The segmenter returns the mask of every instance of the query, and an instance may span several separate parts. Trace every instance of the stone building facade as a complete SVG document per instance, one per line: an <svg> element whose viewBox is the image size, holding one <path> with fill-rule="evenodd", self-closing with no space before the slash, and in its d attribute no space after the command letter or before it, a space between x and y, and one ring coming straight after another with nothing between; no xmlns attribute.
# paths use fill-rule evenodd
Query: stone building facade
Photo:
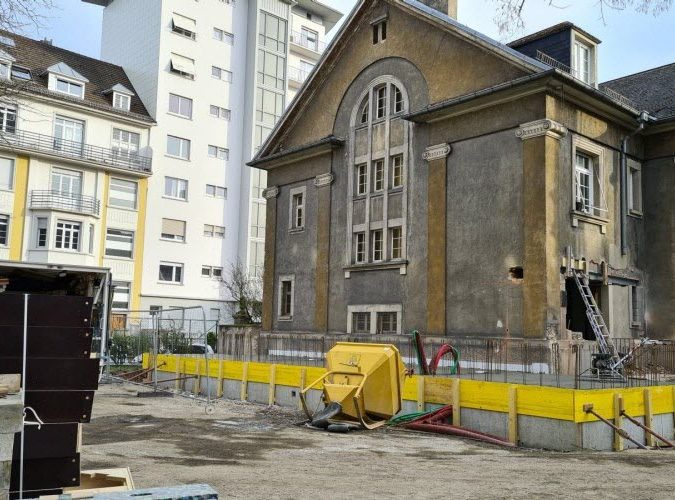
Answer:
<svg viewBox="0 0 675 500"><path fill-rule="evenodd" d="M417 329L429 334L564 338L576 332L591 338L581 298L570 277L570 269L584 269L613 337L675 337L673 247L675 124L675 114L657 114L663 108L621 80L598 85L596 75L597 39L568 23L505 46L466 27L448 15L456 12L456 2L401 0L361 0L296 98L250 165L268 171L263 331L378 333L402 333ZM557 53L568 53L566 64L544 52L553 40Z"/></svg>

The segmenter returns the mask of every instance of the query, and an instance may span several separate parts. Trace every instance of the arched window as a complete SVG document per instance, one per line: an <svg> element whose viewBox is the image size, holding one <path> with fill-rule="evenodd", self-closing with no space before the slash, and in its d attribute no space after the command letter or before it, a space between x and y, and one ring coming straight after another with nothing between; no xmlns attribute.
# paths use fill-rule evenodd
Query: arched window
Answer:
<svg viewBox="0 0 675 500"><path fill-rule="evenodd" d="M363 93L352 113L350 135L350 152L348 202L347 263L354 270L364 267L399 264L405 267L406 251L407 175L408 167L410 124L401 118L408 109L408 98L403 84L391 76L384 76L373 81Z"/></svg>

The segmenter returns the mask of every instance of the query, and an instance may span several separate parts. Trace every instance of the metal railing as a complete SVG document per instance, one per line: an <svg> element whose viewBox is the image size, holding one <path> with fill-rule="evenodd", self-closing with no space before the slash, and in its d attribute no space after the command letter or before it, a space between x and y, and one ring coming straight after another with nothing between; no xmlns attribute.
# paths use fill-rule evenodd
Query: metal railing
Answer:
<svg viewBox="0 0 675 500"><path fill-rule="evenodd" d="M294 67L289 67L288 71L288 75L289 79L295 81L299 83L303 83L308 77L311 71L309 71Z"/></svg>
<svg viewBox="0 0 675 500"><path fill-rule="evenodd" d="M8 131L9 130L0 131L0 147L30 150L65 158L75 159L95 163L101 165L141 172L152 173L152 158L136 153L101 147L42 134L20 130Z"/></svg>
<svg viewBox="0 0 675 500"><path fill-rule="evenodd" d="M580 77L579 72L552 57L547 54L537 50L537 55L536 59L545 64L568 74L577 80L592 86L594 86L594 83L590 83L585 81ZM607 87L603 87L598 89L598 90L614 100L625 106L629 107L635 110L638 109L637 105L631 100L617 92Z"/></svg>
<svg viewBox="0 0 675 500"><path fill-rule="evenodd" d="M315 37L308 37L307 35L300 32L292 31L290 37L291 43L304 47L314 52L320 53L324 51L326 46L326 43L319 40L318 35Z"/></svg>
<svg viewBox="0 0 675 500"><path fill-rule="evenodd" d="M51 209L64 210L83 214L100 215L100 200L93 197L48 190L33 190L30 194L30 208L35 209Z"/></svg>

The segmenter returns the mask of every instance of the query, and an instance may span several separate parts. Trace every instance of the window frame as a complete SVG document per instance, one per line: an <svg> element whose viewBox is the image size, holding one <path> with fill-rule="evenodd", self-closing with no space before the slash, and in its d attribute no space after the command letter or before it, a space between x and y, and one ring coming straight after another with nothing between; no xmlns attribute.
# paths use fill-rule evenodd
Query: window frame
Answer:
<svg viewBox="0 0 675 500"><path fill-rule="evenodd" d="M109 207L113 207L119 209L128 210L132 210L136 211L138 207L138 182L136 181L114 177L111 177L108 189L108 201L107 203ZM111 195L112 190L113 186L113 181L120 183L126 183L134 185L134 200L133 207L122 205L118 205L113 202L114 199Z"/></svg>
<svg viewBox="0 0 675 500"><path fill-rule="evenodd" d="M347 306L347 334L359 334L353 331L353 313L366 313L370 315L370 331L366 333L359 333L373 335L378 334L378 313L396 313L396 333L391 333L399 335L402 333L403 308L401 304L353 304Z"/></svg>
<svg viewBox="0 0 675 500"><path fill-rule="evenodd" d="M604 147L590 140L575 134L572 140L571 171L572 180L571 185L572 226L577 227L579 220L600 226L604 234L610 213L608 209L605 194L608 188L612 188L610 181L605 174L605 151ZM578 173L584 170L577 165L577 156L588 157L591 170L589 179L592 195L590 211L577 209L579 180Z"/></svg>
<svg viewBox="0 0 675 500"><path fill-rule="evenodd" d="M113 91L112 104L114 109L119 109L125 111L130 111L131 103L131 95L121 92Z"/></svg>
<svg viewBox="0 0 675 500"><path fill-rule="evenodd" d="M162 217L162 221L160 231L160 239L163 241L173 242L180 243L186 243L187 221L183 220L167 218L168 217ZM178 222L183 224L183 230L182 239L180 234L172 234L167 232L163 232L165 219L167 221Z"/></svg>
<svg viewBox="0 0 675 500"><path fill-rule="evenodd" d="M15 187L16 179L16 159L5 156L0 156L0 161L7 160L11 170L10 175L10 183L8 186L4 186L0 185L0 191L4 191L13 192Z"/></svg>
<svg viewBox="0 0 675 500"><path fill-rule="evenodd" d="M56 228L54 236L54 247L56 250L77 253L81 253L83 230L83 225L81 221L77 221L64 219L56 219ZM61 246L58 246L59 231L61 234ZM75 245L72 241L76 241Z"/></svg>
<svg viewBox="0 0 675 500"><path fill-rule="evenodd" d="M193 116L194 106L194 100L191 98L170 92L169 97L168 114L185 119L192 120ZM189 106L189 113L186 114L181 112L183 101L186 101ZM172 111L172 98L177 102L177 111Z"/></svg>
<svg viewBox="0 0 675 500"><path fill-rule="evenodd" d="M213 198L222 199L227 199L227 188L223 186L220 186L212 184L206 184L205 187L205 196ZM213 194L209 194L209 187L213 187ZM222 190L222 196L218 196L218 190Z"/></svg>
<svg viewBox="0 0 675 500"><path fill-rule="evenodd" d="M209 113L211 117L218 118L225 121L231 121L231 110L220 106L211 104L209 107ZM213 113L214 107L217 112L216 114Z"/></svg>
<svg viewBox="0 0 675 500"><path fill-rule="evenodd" d="M52 90L59 93L80 99L84 99L85 91L85 83L74 79L69 78L59 75L54 75L54 86ZM59 84L61 83L66 84L67 90L59 89ZM71 90L72 87L78 88L79 92L74 94Z"/></svg>
<svg viewBox="0 0 675 500"><path fill-rule="evenodd" d="M184 264L180 263L164 261L160 261L158 268L158 283L167 284L179 285L183 285L184 281ZM161 267L172 267L172 280L163 280L161 277ZM179 280L175 279L177 274L179 274ZM180 274L175 272L180 268Z"/></svg>
<svg viewBox="0 0 675 500"><path fill-rule="evenodd" d="M179 159L185 161L190 161L191 151L191 140L189 139L169 134L167 134L166 152L166 156L172 158ZM170 139L177 139L179 146L179 154L175 155L169 152L169 143ZM181 153L183 153L185 148L184 145L187 144L187 156L182 156Z"/></svg>
<svg viewBox="0 0 675 500"><path fill-rule="evenodd" d="M229 150L230 149L210 144L207 147L207 154L209 158L217 159L225 161L229 161ZM213 151L216 154L212 154Z"/></svg>
<svg viewBox="0 0 675 500"><path fill-rule="evenodd" d="M133 260L135 256L136 242L136 236L135 231L130 230L126 229L122 229L111 227L107 227L106 230L104 250L104 257L109 258L129 260ZM116 231L120 233L126 233L126 236L130 235L130 247L128 251L129 255L128 256L122 255L113 255L108 253L109 249L108 245L109 241L108 239L111 231ZM117 236L123 236L121 234ZM109 250L115 250L114 248Z"/></svg>
<svg viewBox="0 0 675 500"><path fill-rule="evenodd" d="M277 312L279 321L292 321L294 314L295 296L295 275L281 275L278 279L278 305ZM286 283L290 283L290 293L285 293L284 287ZM290 298L286 297L290 294ZM289 299L289 303L285 301Z"/></svg>
<svg viewBox="0 0 675 500"><path fill-rule="evenodd" d="M307 212L306 209L307 200L306 193L306 186L298 186L300 187L291 188L289 192L289 231L301 231L305 229ZM296 201L299 197L301 203L296 206Z"/></svg>
<svg viewBox="0 0 675 500"><path fill-rule="evenodd" d="M164 176L164 191L163 198L165 198L180 201L188 201L189 191L189 180L170 176ZM178 195L167 194L167 189L169 186L168 181L176 181L176 190L172 189L171 191L177 191ZM185 196L183 197L179 196L181 192L180 187L180 183L184 183L184 190Z"/></svg>
<svg viewBox="0 0 675 500"><path fill-rule="evenodd" d="M18 121L18 108L16 105L5 102L0 102L0 131L8 134L12 134L16 133ZM8 118L13 115L13 122L12 127L8 126L12 121Z"/></svg>
<svg viewBox="0 0 675 500"><path fill-rule="evenodd" d="M0 231L0 247L4 248L9 246L10 240L11 219L11 215L6 213L0 213L0 229L4 224L4 237L2 231Z"/></svg>
<svg viewBox="0 0 675 500"><path fill-rule="evenodd" d="M50 219L47 217L36 217L35 220L35 241L34 245L36 249L47 249L49 245L49 239ZM43 223L44 227L41 227L41 221L45 222Z"/></svg>
<svg viewBox="0 0 675 500"><path fill-rule="evenodd" d="M628 177L627 181L628 195L628 201L627 205L629 215L638 217L642 217L643 213L642 173L642 169L640 164L636 162L628 161ZM635 198L636 192L636 178L637 180L637 201Z"/></svg>
<svg viewBox="0 0 675 500"><path fill-rule="evenodd" d="M111 309L117 311L122 311L129 310L131 299L132 283L127 281L112 281L113 289L113 294L111 300ZM115 293L118 289L127 290L127 295L128 299L125 307L115 307Z"/></svg>

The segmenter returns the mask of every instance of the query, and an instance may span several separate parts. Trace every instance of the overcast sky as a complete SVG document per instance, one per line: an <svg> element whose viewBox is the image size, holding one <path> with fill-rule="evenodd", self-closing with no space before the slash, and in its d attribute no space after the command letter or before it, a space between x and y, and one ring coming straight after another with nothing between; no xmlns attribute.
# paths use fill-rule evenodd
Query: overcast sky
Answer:
<svg viewBox="0 0 675 500"><path fill-rule="evenodd" d="M500 41L507 41L563 21L571 21L602 40L599 57L600 71L600 80L604 81L658 66L675 62L675 9L658 17L627 11L605 11L605 18L603 23L596 0L555 0L556 7L547 6L548 0L527 0L524 15L526 26L524 32L512 35L506 39L501 38L493 20L494 0L459 0L459 21ZM95 57L100 56L100 37L102 8L76 0L55 0L58 9L45 13L45 27L40 30L31 29L25 34L37 38L51 38L55 45ZM321 0L347 14L357 0Z"/></svg>

